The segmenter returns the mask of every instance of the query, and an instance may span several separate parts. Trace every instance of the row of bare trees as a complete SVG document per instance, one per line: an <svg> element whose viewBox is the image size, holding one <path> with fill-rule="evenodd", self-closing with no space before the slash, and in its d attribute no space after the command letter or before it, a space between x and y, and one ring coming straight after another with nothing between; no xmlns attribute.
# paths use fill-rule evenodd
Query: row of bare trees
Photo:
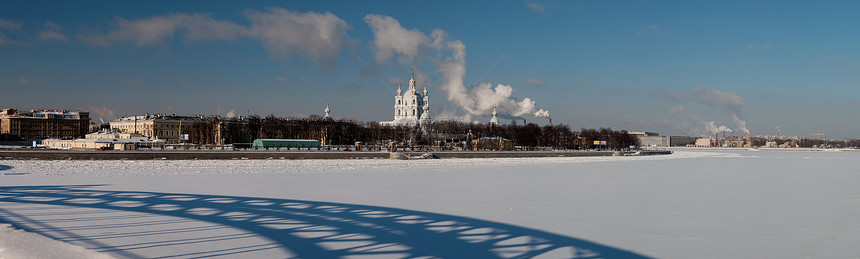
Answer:
<svg viewBox="0 0 860 259"><path fill-rule="evenodd" d="M807 148L814 147L842 148L845 147L860 147L860 139L835 140L821 139L804 139L796 141L798 146ZM777 144L781 144L785 141L777 141Z"/></svg>
<svg viewBox="0 0 860 259"><path fill-rule="evenodd" d="M860 139L833 140L825 139L801 139L797 140L787 139L773 139L772 141L778 146L790 142L794 142L798 147L807 148L817 147L822 148L833 148L856 147L860 147ZM753 137L749 138L752 147L759 147L764 146L769 140L763 137Z"/></svg>
<svg viewBox="0 0 860 259"><path fill-rule="evenodd" d="M433 128L436 132L462 134L473 140L484 137L501 137L511 140L515 146L536 147L550 147L554 149L620 149L638 145L638 139L626 131L614 131L610 128L590 129L583 128L578 132L571 130L569 126L563 124L559 125L547 125L542 127L533 123L522 125L511 124L505 125L478 124L449 121L443 121L434 123ZM606 145L594 144L594 141L605 141Z"/></svg>
<svg viewBox="0 0 860 259"><path fill-rule="evenodd" d="M391 127L381 126L375 122L368 122L363 125L351 120L340 120L324 119L318 116L303 118L287 118L270 115L265 117L255 116L245 118L217 119L208 119L194 124L190 127L191 143L202 145L221 144L248 144L259 138L286 139L316 139L325 141L324 145L352 145L359 141L365 145L386 146L394 143L401 147L430 146L440 147L457 143L470 150L473 141L485 137L501 137L510 140L514 146L525 147L546 147L554 149L621 149L639 145L637 138L626 131L615 131L610 128L589 129L583 128L576 132L566 125L540 126L534 123L501 125L480 124L451 121L437 121L429 128L413 127ZM799 147L851 147L860 146L860 139L838 140L814 139L794 140ZM752 146L763 146L768 140L764 138L751 138ZM779 145L793 140L773 140ZM596 142L605 141L606 145L594 143Z"/></svg>
<svg viewBox="0 0 860 259"><path fill-rule="evenodd" d="M310 118L286 118L270 115L264 118L257 116L251 116L242 119L236 118L221 120L216 118L194 124L190 129L191 143L203 145L214 144L228 144L251 143L255 139L314 139L325 140L327 145L350 145L357 141L365 140L369 134L369 130L352 121Z"/></svg>
<svg viewBox="0 0 860 259"><path fill-rule="evenodd" d="M614 131L610 128L602 128L598 129L582 129L580 133L580 138L585 140L581 142L582 148L597 148L620 149L627 148L633 146L639 146L638 138L630 134L626 130L618 131ZM594 141L605 141L606 145L600 144L594 144Z"/></svg>
<svg viewBox="0 0 860 259"><path fill-rule="evenodd" d="M267 139L315 139L322 140L324 145L352 145L358 142L371 146L385 146L395 144L401 147L431 146L441 147L459 144L468 149L474 140L486 137L502 137L510 140L514 146L527 147L542 147L556 149L619 149L638 145L636 138L625 131L614 131L610 128L590 129L582 129L578 132L565 125L540 126L533 123L522 125L500 125L480 124L451 121L436 121L429 127L391 127L381 126L374 121L362 125L351 120L334 120L317 117L301 118L286 118L270 115L265 117L253 116L241 119L237 118L222 120L216 118L194 124L190 130L192 143L203 145L214 144L247 144L258 138ZM594 144L594 141L605 141L606 145Z"/></svg>

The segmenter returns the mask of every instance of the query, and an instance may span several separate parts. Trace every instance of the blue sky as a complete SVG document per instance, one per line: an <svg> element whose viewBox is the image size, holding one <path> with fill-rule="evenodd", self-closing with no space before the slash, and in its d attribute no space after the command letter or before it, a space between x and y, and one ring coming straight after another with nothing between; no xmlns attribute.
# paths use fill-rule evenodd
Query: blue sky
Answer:
<svg viewBox="0 0 860 259"><path fill-rule="evenodd" d="M0 106L13 108L86 109L105 121L119 116L148 113L207 114L273 114L281 116L321 114L327 100L331 102L334 117L371 121L390 120L397 80L407 82L413 69L420 84L429 83L433 118L486 122L494 104L509 118L515 116L544 125L549 121L542 117L548 111L554 123L563 123L575 128L609 127L634 131L652 131L667 135L705 135L731 130L730 134L774 135L778 126L782 134L814 137L811 131L820 128L831 138L859 137L857 117L860 75L860 34L856 33L860 20L855 18L860 2L769 2L727 1L704 3L693 1L485 1L481 2L439 1L413 2L391 1L264 1L248 3L213 3L208 1L92 2L81 4L69 2L9 1L0 4Z"/></svg>

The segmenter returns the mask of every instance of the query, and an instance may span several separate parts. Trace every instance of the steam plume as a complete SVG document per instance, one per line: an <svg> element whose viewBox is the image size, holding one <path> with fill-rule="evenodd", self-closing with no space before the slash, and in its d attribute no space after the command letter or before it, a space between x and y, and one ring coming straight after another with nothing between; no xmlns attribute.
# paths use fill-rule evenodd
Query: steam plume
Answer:
<svg viewBox="0 0 860 259"><path fill-rule="evenodd" d="M714 89L710 89L703 86L699 86L692 91L696 101L714 108L723 108L731 117L737 127L737 131L747 135L751 132L747 129L745 120L742 119L740 115L745 105L745 100L740 96L734 93L721 91Z"/></svg>
<svg viewBox="0 0 860 259"><path fill-rule="evenodd" d="M105 106L101 106L103 107L90 107L89 110L94 117L99 118L99 120L103 122L106 121L111 121L115 119L116 117L116 112L111 109Z"/></svg>
<svg viewBox="0 0 860 259"><path fill-rule="evenodd" d="M733 132L733 130L728 127L724 125L716 126L716 121L706 121L700 116L691 112L687 111L686 107L682 105L677 105L669 109L671 114L680 115L686 115L695 122L693 125L685 124L684 125L688 134L692 136L712 136L719 133L726 132Z"/></svg>
<svg viewBox="0 0 860 259"><path fill-rule="evenodd" d="M397 20L389 16L369 14L364 19L374 33L377 63L388 60L391 56L396 55L401 63L407 63L418 56L417 51L426 50L435 50L437 54L435 60L443 80L440 87L448 100L462 109L466 114L483 116L489 114L495 106L498 112L516 117L527 114L537 117L549 117L549 111L537 108L533 99L527 97L520 99L513 96L515 90L511 85L497 84L494 88L492 82L481 82L470 88L466 87L464 80L466 72L466 46L460 40L452 39L444 30L436 29L431 32L429 38L417 29L410 30L402 27ZM394 41L390 39L404 39L399 41Z"/></svg>

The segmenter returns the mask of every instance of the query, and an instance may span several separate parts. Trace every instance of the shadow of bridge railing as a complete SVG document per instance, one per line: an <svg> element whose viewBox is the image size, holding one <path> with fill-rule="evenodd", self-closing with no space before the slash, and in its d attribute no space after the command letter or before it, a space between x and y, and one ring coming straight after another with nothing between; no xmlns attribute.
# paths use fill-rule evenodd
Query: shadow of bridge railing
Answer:
<svg viewBox="0 0 860 259"><path fill-rule="evenodd" d="M277 246L301 257L330 258L349 256L371 256L466 258L526 258L544 256L555 258L648 258L638 254L585 240L512 225L463 217L393 208L300 200L172 193L110 191L92 189L93 185L71 185L67 186L32 186L0 187L0 202L55 205L146 213L207 222L239 229L264 237L274 242ZM105 252L122 252L109 249L93 248Z"/></svg>

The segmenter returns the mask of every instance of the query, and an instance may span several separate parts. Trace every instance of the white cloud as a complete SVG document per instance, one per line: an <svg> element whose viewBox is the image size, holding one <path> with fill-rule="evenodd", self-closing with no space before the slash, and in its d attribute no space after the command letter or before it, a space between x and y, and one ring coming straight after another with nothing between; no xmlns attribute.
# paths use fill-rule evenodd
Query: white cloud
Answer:
<svg viewBox="0 0 860 259"><path fill-rule="evenodd" d="M18 82L25 85L31 85L35 83L31 80L27 78L23 77L19 77Z"/></svg>
<svg viewBox="0 0 860 259"><path fill-rule="evenodd" d="M671 107L669 111L671 112L670 113L674 115L681 114L686 112L686 107L682 105L678 105Z"/></svg>
<svg viewBox="0 0 860 259"><path fill-rule="evenodd" d="M641 38L651 36L656 36L662 33L662 30L657 26L652 24L652 25L645 26L634 32L635 35Z"/></svg>
<svg viewBox="0 0 860 259"><path fill-rule="evenodd" d="M6 35L1 32L0 33L0 45L6 45L11 44L14 42L6 36Z"/></svg>
<svg viewBox="0 0 860 259"><path fill-rule="evenodd" d="M547 84L544 81L532 78L527 78L526 83L527 85L534 86L544 86Z"/></svg>
<svg viewBox="0 0 860 259"><path fill-rule="evenodd" d="M351 42L347 32L351 27L342 19L328 12L324 13L310 12L304 13L294 12L281 8L272 7L263 12L252 10L248 10L243 13L253 23L248 30L248 35L253 38L258 39L269 52L272 57L278 59L287 59L294 55L298 55L320 64L327 69L333 69L335 61L342 51Z"/></svg>
<svg viewBox="0 0 860 259"><path fill-rule="evenodd" d="M222 40L226 41L233 40L239 37L244 33L246 28L242 26L226 20L217 20L213 19L207 15L199 14L194 14L184 17L181 28L184 30L183 40L185 44L187 44L204 41L211 41Z"/></svg>
<svg viewBox="0 0 860 259"><path fill-rule="evenodd" d="M686 102L687 97L683 94L679 92L672 90L666 89L664 89L660 91L655 94L659 97L665 98L672 101L682 103Z"/></svg>
<svg viewBox="0 0 860 259"><path fill-rule="evenodd" d="M543 4L536 1L529 1L525 2L525 4L532 12L544 15L548 14L547 13L547 6Z"/></svg>
<svg viewBox="0 0 860 259"><path fill-rule="evenodd" d="M200 14L170 14L168 15L151 17L146 19L130 20L120 17L115 17L112 25L112 29L106 33L80 33L75 36L80 41L93 46L108 47L115 43L125 42L134 44L138 46L154 46L163 45L181 31L185 44L208 40L233 40L242 34L244 28L229 21L219 21L212 18L208 15Z"/></svg>
<svg viewBox="0 0 860 259"><path fill-rule="evenodd" d="M290 11L282 8L272 7L263 11L247 10L242 13L252 23L247 27L228 20L217 20L207 14L193 13L178 13L131 20L121 17L115 17L110 30L104 33L91 30L76 34L77 40L92 46L109 47L117 43L129 43L139 47L150 46L163 46L176 37L180 37L186 45L204 41L228 41L246 37L259 41L273 59L288 59L294 56L300 56L320 64L327 69L333 69L335 61L343 49L352 43L346 32L351 28L345 21L328 12L324 13L310 12L303 13Z"/></svg>
<svg viewBox="0 0 860 259"><path fill-rule="evenodd" d="M0 30L20 31L22 27L22 23L18 21L7 20L5 19L0 18ZM1 32L0 33L0 45L9 45L15 43L17 42L11 39L5 34Z"/></svg>
<svg viewBox="0 0 860 259"><path fill-rule="evenodd" d="M712 89L702 86L698 86L693 91L693 95L698 102L713 107L719 107L724 108L731 113L737 114L741 112L745 105L745 99L734 93L721 91L716 89Z"/></svg>
<svg viewBox="0 0 860 259"><path fill-rule="evenodd" d="M545 110L536 108L535 103L531 98L524 98L521 100L512 97L515 89L509 85L498 84L494 89L490 82L483 82L471 88L467 96L472 98L469 100L475 104L472 108L474 114L489 114L495 106L498 112L509 114L513 116L520 116L528 114L538 117L549 117L549 112Z"/></svg>
<svg viewBox="0 0 860 259"><path fill-rule="evenodd" d="M43 41L67 41L67 37L62 33L62 29L60 25L49 21L45 23L45 29L36 36Z"/></svg>
<svg viewBox="0 0 860 259"><path fill-rule="evenodd" d="M428 37L423 33L416 29L409 30L401 26L397 20L389 16L381 15L369 14L364 17L364 21L369 25L373 32L374 36L373 46L376 48L375 58L377 62L382 62L387 60L395 54L402 58L401 62L406 62L410 61L419 55L422 47L427 46L430 42Z"/></svg>
<svg viewBox="0 0 860 259"><path fill-rule="evenodd" d="M724 109L729 115L738 128L733 131L749 135L750 131L746 126L746 122L740 117L745 105L745 100L740 95L730 92L721 91L716 89L712 89L702 86L700 86L693 89L691 99L699 103L714 108ZM726 126L716 126L715 121L706 121L699 116L688 111L684 105L677 105L669 109L671 114L677 115L682 114L686 114L695 120L699 127L689 129L688 133L692 135L706 136L717 133L724 132L734 132Z"/></svg>
<svg viewBox="0 0 860 259"><path fill-rule="evenodd" d="M445 79L441 87L447 95L448 100L454 102L468 112L473 114L477 112L474 107L475 105L473 98L467 94L468 90L465 85L463 79L466 73L465 46L460 40L450 41L446 39L448 34L444 30L436 29L431 34L434 45L442 52L448 51L451 55L444 58L438 62L439 71Z"/></svg>
<svg viewBox="0 0 860 259"><path fill-rule="evenodd" d="M67 39L63 33L56 31L43 31L38 34L38 38L44 41L66 41Z"/></svg>
<svg viewBox="0 0 860 259"><path fill-rule="evenodd" d="M22 23L18 21L8 20L0 18L0 29L20 31L23 25Z"/></svg>

